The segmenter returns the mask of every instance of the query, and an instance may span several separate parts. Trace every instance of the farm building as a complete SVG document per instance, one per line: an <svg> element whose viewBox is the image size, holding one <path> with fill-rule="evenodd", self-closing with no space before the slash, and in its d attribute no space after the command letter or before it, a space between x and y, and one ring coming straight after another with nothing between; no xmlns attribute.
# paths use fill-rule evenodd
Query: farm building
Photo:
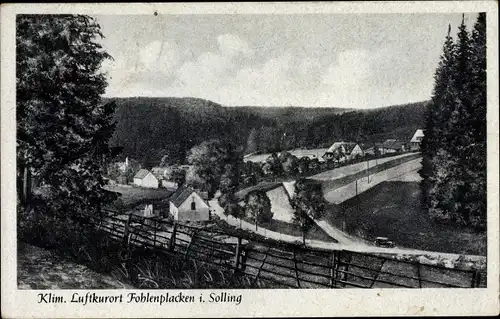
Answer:
<svg viewBox="0 0 500 319"><path fill-rule="evenodd" d="M158 188L159 186L159 182L156 176L149 171L145 169L141 169L135 174L134 179L134 185L141 187L148 188Z"/></svg>
<svg viewBox="0 0 500 319"><path fill-rule="evenodd" d="M160 180L166 177L168 168L166 167L154 167L151 169L151 173Z"/></svg>
<svg viewBox="0 0 500 319"><path fill-rule="evenodd" d="M204 194L198 192L190 187L181 187L174 193L170 199L169 211L170 213L176 221L208 221L210 217L209 207L207 201L203 197Z"/></svg>
<svg viewBox="0 0 500 319"><path fill-rule="evenodd" d="M410 141L410 150L415 151L416 151L420 150L420 146L424 136L424 132L423 129L417 129Z"/></svg>
<svg viewBox="0 0 500 319"><path fill-rule="evenodd" d="M162 179L161 182L161 187L165 188L170 189L176 190L178 187L178 183L166 179Z"/></svg>
<svg viewBox="0 0 500 319"><path fill-rule="evenodd" d="M178 183L174 181L175 174L187 169L184 167L190 167L189 165L185 165L181 166L177 165L173 165L166 167L155 167L150 170L158 179L161 187L175 190L179 187Z"/></svg>
<svg viewBox="0 0 500 319"><path fill-rule="evenodd" d="M323 158L327 161L335 160L340 162L359 157L365 155L359 144L351 142L341 142L337 142L333 143L331 147L324 153Z"/></svg>
<svg viewBox="0 0 500 319"><path fill-rule="evenodd" d="M404 143L395 139L388 139L382 143L379 149L381 154L388 154L402 152L406 151L406 147Z"/></svg>

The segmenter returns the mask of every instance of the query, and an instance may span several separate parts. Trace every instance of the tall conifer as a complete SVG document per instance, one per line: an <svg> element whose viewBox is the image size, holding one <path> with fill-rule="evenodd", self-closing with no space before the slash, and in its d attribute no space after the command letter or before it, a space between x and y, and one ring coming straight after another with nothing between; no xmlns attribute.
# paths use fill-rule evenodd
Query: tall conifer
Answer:
<svg viewBox="0 0 500 319"><path fill-rule="evenodd" d="M422 144L423 166L421 173L423 180L422 185L425 205L428 209L430 216L443 221L451 221L461 225L469 225L480 228L485 228L486 212L486 133L486 37L485 14L479 14L472 36L468 31L463 18L458 30L457 39L455 43L451 37L451 28L449 28L440 62L436 71L432 103L428 110L426 121L426 133Z"/></svg>

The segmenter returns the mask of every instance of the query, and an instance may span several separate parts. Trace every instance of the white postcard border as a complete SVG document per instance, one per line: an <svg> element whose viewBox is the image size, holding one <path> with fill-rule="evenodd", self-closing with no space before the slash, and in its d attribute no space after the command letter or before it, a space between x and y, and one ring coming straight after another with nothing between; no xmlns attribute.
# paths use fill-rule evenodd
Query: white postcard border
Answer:
<svg viewBox="0 0 500 319"><path fill-rule="evenodd" d="M499 160L498 117L498 5L495 1L443 2L427 2L336 2L268 3L128 4L2 4L1 9L1 199L1 243L2 247L1 262L2 287L1 292L2 317L34 317L38 318L61 317L178 317L189 317L326 316L434 315L498 315L499 303L499 242L498 167ZM424 13L453 12L487 12L488 111L488 195L488 272L487 289L318 289L290 290L273 289L223 290L230 293L241 293L243 297L240 305L227 304L194 303L184 304L178 303L159 306L154 304L90 304L85 306L70 304L37 304L37 293L53 292L64 296L69 300L74 292L84 293L88 290L62 290L42 291L17 289L16 266L16 244L15 129L15 13L30 13L137 14L149 14L153 17L154 12L160 14L224 14L371 13L398 13L420 12ZM142 290L90 290L101 295L113 295L148 291ZM222 290L207 289L203 290L168 290L172 292L182 292L196 296ZM152 290L151 293L158 294L166 292L162 290Z"/></svg>

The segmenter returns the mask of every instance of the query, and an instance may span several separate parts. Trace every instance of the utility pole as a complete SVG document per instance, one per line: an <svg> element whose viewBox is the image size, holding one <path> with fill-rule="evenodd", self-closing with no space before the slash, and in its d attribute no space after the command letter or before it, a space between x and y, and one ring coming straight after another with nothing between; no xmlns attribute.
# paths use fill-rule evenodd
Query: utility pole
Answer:
<svg viewBox="0 0 500 319"><path fill-rule="evenodd" d="M356 207L357 213L359 216L359 200L356 200ZM356 198L358 195L358 179L356 179Z"/></svg>
<svg viewBox="0 0 500 319"><path fill-rule="evenodd" d="M368 159L367 162L368 177L368 183L370 183L370 169L369 165L370 159Z"/></svg>

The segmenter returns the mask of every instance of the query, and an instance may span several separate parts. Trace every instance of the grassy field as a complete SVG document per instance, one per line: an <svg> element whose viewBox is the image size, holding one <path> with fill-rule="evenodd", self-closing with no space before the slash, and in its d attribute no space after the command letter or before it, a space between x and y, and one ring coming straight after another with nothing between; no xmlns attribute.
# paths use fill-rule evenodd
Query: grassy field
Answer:
<svg viewBox="0 0 500 319"><path fill-rule="evenodd" d="M468 229L462 229L452 225L441 225L436 223L428 217L427 212L421 208L421 190L418 182L383 182L358 196L338 205L330 204L326 218L329 222L342 229L343 220L345 214L345 230L350 234L372 240L378 236L389 237L398 246L426 250L465 254L486 255L486 232L477 233Z"/></svg>
<svg viewBox="0 0 500 319"><path fill-rule="evenodd" d="M173 191L164 188L154 189L141 188L137 187L119 186L109 186L106 188L110 191L117 192L121 194L120 198L123 204L128 208L132 208L137 205L141 204L146 201L159 201L167 199L172 195Z"/></svg>

